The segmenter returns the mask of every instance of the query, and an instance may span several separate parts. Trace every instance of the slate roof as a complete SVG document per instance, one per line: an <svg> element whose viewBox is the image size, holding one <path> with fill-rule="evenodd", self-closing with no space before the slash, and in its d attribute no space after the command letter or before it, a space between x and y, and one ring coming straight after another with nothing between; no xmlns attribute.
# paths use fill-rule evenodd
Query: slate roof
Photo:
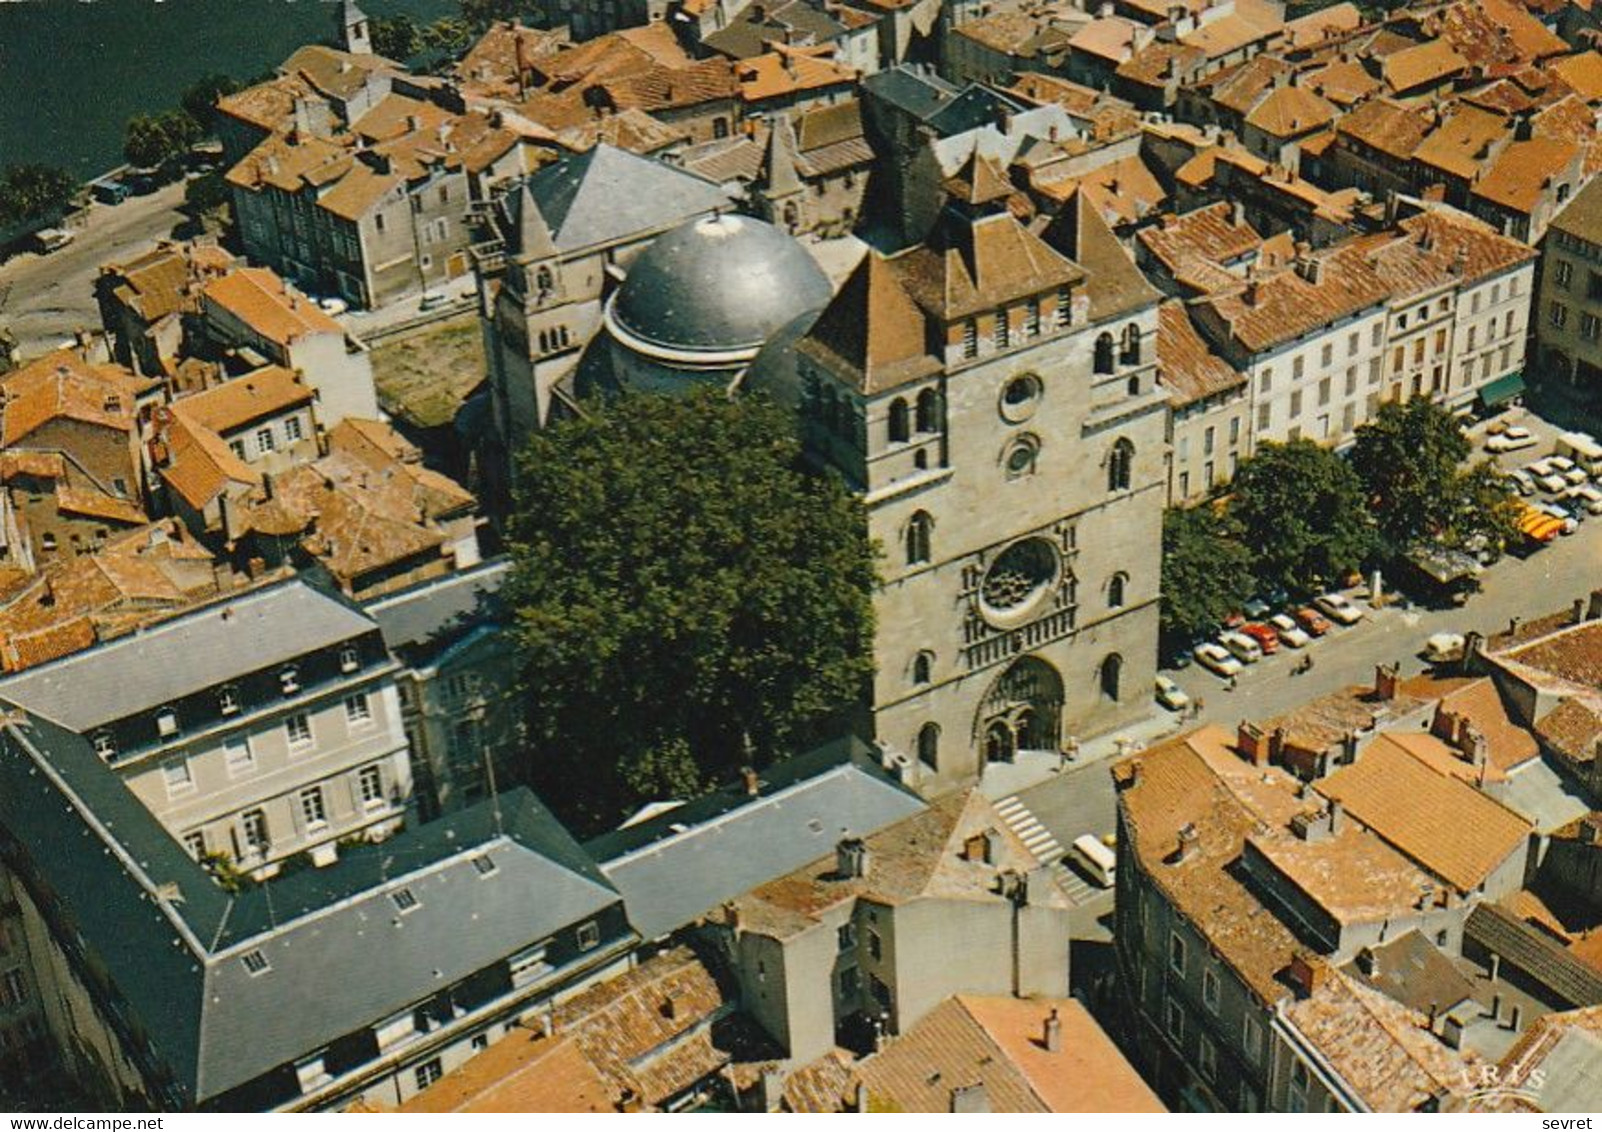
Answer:
<svg viewBox="0 0 1602 1132"><path fill-rule="evenodd" d="M1472 910L1465 924L1465 936L1530 976L1571 1006L1586 1007L1602 1004L1602 974L1574 957L1560 944L1541 931L1526 924L1503 908L1489 903L1481 903Z"/></svg>
<svg viewBox="0 0 1602 1132"><path fill-rule="evenodd" d="M377 622L390 649L414 662L450 646L474 628L501 620L505 612L497 594L510 573L511 561L504 557L484 562L476 567L422 583L364 604L364 611Z"/></svg>
<svg viewBox="0 0 1602 1132"><path fill-rule="evenodd" d="M649 158L641 157L602 142L588 152L545 166L525 181L558 250L564 252L602 245L642 233L666 228L696 216L730 207L731 201L717 184ZM528 197L519 193L510 196L520 209Z"/></svg>
<svg viewBox="0 0 1602 1132"><path fill-rule="evenodd" d="M367 615L295 578L241 595L231 597L58 661L0 680L0 699L81 733L257 671L372 632L377 626Z"/></svg>
<svg viewBox="0 0 1602 1132"><path fill-rule="evenodd" d="M582 921L615 904L618 897L561 827L525 789L405 832L380 845L344 850L337 864L259 884L232 898L212 881L80 738L34 716L9 719L0 735L0 821L19 842L41 849L31 867L46 870L56 913L81 935L93 961L101 965L154 1052L175 1075L176 1105L205 1102L416 1002L562 928ZM403 885L412 889L418 905L401 917L388 896ZM269 968L251 975L241 957L259 949ZM497 866L486 874L474 862L483 855Z"/></svg>
<svg viewBox="0 0 1602 1132"><path fill-rule="evenodd" d="M678 807L650 820L594 839L584 846L623 895L631 923L648 940L690 923L733 898L832 852L842 836L864 837L923 809L925 804L910 791L889 779L860 741L848 737L775 765L763 773L765 784L756 799L734 787Z"/></svg>

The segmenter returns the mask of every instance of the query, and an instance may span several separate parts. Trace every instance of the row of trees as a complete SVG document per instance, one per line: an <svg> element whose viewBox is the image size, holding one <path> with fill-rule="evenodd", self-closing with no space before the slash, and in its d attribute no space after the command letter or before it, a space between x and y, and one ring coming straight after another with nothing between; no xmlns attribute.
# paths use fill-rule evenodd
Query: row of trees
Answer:
<svg viewBox="0 0 1602 1132"><path fill-rule="evenodd" d="M693 797L732 777L741 765L758 766L808 745L819 720L840 719L863 701L871 671L873 556L860 503L836 480L806 473L788 414L766 402L707 390L686 398L634 394L537 433L522 459L509 539L515 567L506 592L515 616L532 743L526 778L575 828L600 831L645 800Z"/></svg>
<svg viewBox="0 0 1602 1132"><path fill-rule="evenodd" d="M0 233L21 225L60 213L68 207L78 184L72 175L57 167L41 164L17 164L0 169Z"/></svg>
<svg viewBox="0 0 1602 1132"><path fill-rule="evenodd" d="M223 97L240 89L242 84L228 75L214 74L202 78L182 92L179 109L136 115L125 126L123 154L129 163L139 168L170 169L200 140L215 133L217 122L217 103Z"/></svg>
<svg viewBox="0 0 1602 1132"><path fill-rule="evenodd" d="M1489 461L1463 467L1472 447L1452 413L1428 399L1382 405L1374 420L1358 428L1350 454L1343 458L1309 440L1266 444L1242 464L1226 496L1195 508L1170 510L1164 523L1162 628L1171 645L1209 633L1254 593L1280 589L1292 594L1311 594L1366 566L1386 564L1425 544L1499 551L1517 537L1516 504L1504 480Z"/></svg>
<svg viewBox="0 0 1602 1132"><path fill-rule="evenodd" d="M404 13L373 19L371 23L371 44L377 54L399 61L406 61L426 50L453 56L467 47L494 22L535 16L535 6L528 0L460 0L457 15L443 17L421 26Z"/></svg>

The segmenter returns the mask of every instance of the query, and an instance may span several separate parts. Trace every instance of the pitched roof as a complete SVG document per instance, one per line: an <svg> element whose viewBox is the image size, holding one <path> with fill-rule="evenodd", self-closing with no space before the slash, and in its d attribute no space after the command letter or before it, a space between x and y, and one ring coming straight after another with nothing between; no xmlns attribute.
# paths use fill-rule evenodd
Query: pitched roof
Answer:
<svg viewBox="0 0 1602 1132"><path fill-rule="evenodd" d="M1439 774L1410 752L1380 736L1373 740L1354 763L1341 767L1315 785L1321 794L1340 801L1350 814L1425 869L1465 892L1472 892L1498 867L1526 844L1533 827L1518 814L1456 778Z"/></svg>
<svg viewBox="0 0 1602 1132"><path fill-rule="evenodd" d="M212 501L232 487L243 490L261 481L260 474L236 455L218 435L209 429L192 424L183 415L176 414L163 442L167 450L167 463L158 466L162 481L197 511L203 511Z"/></svg>
<svg viewBox="0 0 1602 1132"><path fill-rule="evenodd" d="M1573 164L1582 151L1575 142L1545 138L1511 142L1470 190L1474 196L1518 213L1527 213L1533 210L1554 179Z"/></svg>
<svg viewBox="0 0 1602 1132"><path fill-rule="evenodd" d="M592 1113L616 1111L619 1099L575 1041L568 1036L548 1037L527 1029L514 1028L509 1034L411 1098L397 1110L406 1113Z"/></svg>
<svg viewBox="0 0 1602 1132"><path fill-rule="evenodd" d="M1194 326L1183 302L1168 299L1159 307L1159 325L1156 345L1159 379L1170 392L1170 400L1177 406L1189 404L1245 384L1246 377L1213 351Z"/></svg>
<svg viewBox="0 0 1602 1132"><path fill-rule="evenodd" d="M1430 126L1429 118L1415 110L1383 98L1375 98L1362 103L1341 118L1335 127L1338 136L1348 137L1390 156L1403 160L1410 159L1426 135Z"/></svg>
<svg viewBox="0 0 1602 1132"><path fill-rule="evenodd" d="M930 243L921 244L895 257L893 263L907 294L923 309L946 323L1079 280L1083 272L1005 212L965 223L953 221L941 227Z"/></svg>
<svg viewBox="0 0 1602 1132"><path fill-rule="evenodd" d="M5 398L0 414L0 444L14 446L49 422L67 419L124 432L132 432L136 413L135 398L156 384L118 367L88 363L72 349L61 349L45 355L0 378L0 386Z"/></svg>
<svg viewBox="0 0 1602 1132"><path fill-rule="evenodd" d="M699 215L729 207L730 202L721 188L709 181L648 158L637 156L603 142L585 153L548 165L531 176L526 182L533 199L558 248L562 252L603 245L643 233L666 228Z"/></svg>
<svg viewBox="0 0 1602 1132"><path fill-rule="evenodd" d="M1445 39L1433 39L1415 46L1386 55L1380 62L1381 75L1392 93L1402 94L1429 83L1442 82L1463 72L1469 64Z"/></svg>
<svg viewBox="0 0 1602 1132"><path fill-rule="evenodd" d="M1321 266L1317 284L1310 281L1297 269L1283 268L1250 280L1232 290L1213 293L1198 301L1198 309L1208 312L1247 353L1258 353L1383 302L1388 294L1386 286L1371 267L1353 256L1324 253L1311 253Z"/></svg>
<svg viewBox="0 0 1602 1132"><path fill-rule="evenodd" d="M287 346L308 335L322 333L343 335L341 327L309 298L294 289L268 268L242 267L205 285L203 294L267 340Z"/></svg>
<svg viewBox="0 0 1602 1132"><path fill-rule="evenodd" d="M875 394L929 375L939 369L939 362L928 350L923 313L905 289L894 266L877 251L871 248L822 313L798 348L822 353L833 369L853 377L862 393Z"/></svg>
<svg viewBox="0 0 1602 1132"><path fill-rule="evenodd" d="M991 1111L1013 1113L1158 1113L1167 1111L1081 1004L1071 999L1025 999L960 995L943 1001L902 1035L856 1066L856 1075L868 1091L870 1109L925 1113L949 1113L954 1089L982 1084ZM1055 1053L1044 1048L1043 1028L1049 1016L1061 1026L1061 1047Z"/></svg>
<svg viewBox="0 0 1602 1132"><path fill-rule="evenodd" d="M1271 92L1246 115L1246 123L1275 138L1291 138L1320 129L1332 122L1337 116L1337 109L1316 93L1304 86L1291 84L1279 87Z"/></svg>
<svg viewBox="0 0 1602 1132"><path fill-rule="evenodd" d="M315 393L301 381L299 373L279 366L268 366L228 381L211 389L179 399L173 409L198 425L224 435L270 417L274 417L311 402Z"/></svg>

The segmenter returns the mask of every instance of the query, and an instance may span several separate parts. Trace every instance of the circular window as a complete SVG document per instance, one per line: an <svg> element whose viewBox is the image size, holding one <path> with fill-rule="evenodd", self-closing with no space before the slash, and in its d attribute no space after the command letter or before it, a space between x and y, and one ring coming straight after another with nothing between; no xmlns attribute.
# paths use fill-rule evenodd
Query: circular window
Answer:
<svg viewBox="0 0 1602 1132"><path fill-rule="evenodd" d="M1033 474L1035 470L1040 446L1038 441L1034 436L1025 435L1017 438L1005 451L1003 458L1005 474L1008 479L1016 479Z"/></svg>
<svg viewBox="0 0 1602 1132"><path fill-rule="evenodd" d="M1058 577L1059 558L1053 545L1044 538L1029 538L1010 545L997 556L985 574L981 589L981 605L987 619L1004 627L1027 620L1048 596Z"/></svg>
<svg viewBox="0 0 1602 1132"><path fill-rule="evenodd" d="M1034 412L1043 393L1043 383L1036 374L1026 373L1011 378L1002 388L1000 410L1004 419L1011 423L1018 423L1029 418Z"/></svg>

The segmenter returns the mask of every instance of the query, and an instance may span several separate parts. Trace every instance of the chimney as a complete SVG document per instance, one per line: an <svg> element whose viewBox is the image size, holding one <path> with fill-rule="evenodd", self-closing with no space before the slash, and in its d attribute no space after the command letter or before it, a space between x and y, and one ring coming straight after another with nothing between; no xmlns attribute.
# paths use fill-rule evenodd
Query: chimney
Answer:
<svg viewBox="0 0 1602 1132"><path fill-rule="evenodd" d="M1502 994L1499 992L1494 994L1489 1014L1493 1020L1499 1024L1501 1019L1502 998Z"/></svg>
<svg viewBox="0 0 1602 1132"><path fill-rule="evenodd" d="M1585 619L1586 601L1582 598L1577 598L1572 602L1570 620L1570 624L1581 624Z"/></svg>
<svg viewBox="0 0 1602 1132"><path fill-rule="evenodd" d="M836 876L840 879L863 879L867 877L869 868L868 850L865 843L861 838L847 838L840 839L836 847Z"/></svg>
<svg viewBox="0 0 1602 1132"><path fill-rule="evenodd" d="M1432 1000L1429 1006L1427 1016L1426 1029L1434 1033L1438 1017L1438 1004Z"/></svg>
<svg viewBox="0 0 1602 1132"><path fill-rule="evenodd" d="M743 787L746 794L751 797L759 796L761 783L756 771L750 766L741 767L741 774Z"/></svg>
<svg viewBox="0 0 1602 1132"><path fill-rule="evenodd" d="M1199 832L1194 823L1187 823L1178 830L1178 839L1177 860L1181 862L1192 858L1199 847Z"/></svg>
<svg viewBox="0 0 1602 1132"><path fill-rule="evenodd" d="M1301 952L1294 955L1286 972L1289 981L1300 999L1309 997L1322 986L1328 976L1328 967L1320 957Z"/></svg>
<svg viewBox="0 0 1602 1132"><path fill-rule="evenodd" d="M990 1113L991 1109L986 1088L981 1081L972 1085L952 1089L950 1096L950 1112L954 1114L979 1114Z"/></svg>
<svg viewBox="0 0 1602 1132"><path fill-rule="evenodd" d="M1595 620L1602 617L1602 588L1591 591L1586 612L1586 620Z"/></svg>
<svg viewBox="0 0 1602 1132"><path fill-rule="evenodd" d="M1374 691L1377 698L1384 702L1391 702L1396 699L1398 692L1398 676L1397 671L1393 666L1385 665L1376 666Z"/></svg>
<svg viewBox="0 0 1602 1132"><path fill-rule="evenodd" d="M1340 833L1344 823L1344 806L1338 799L1331 798L1328 803L1328 824L1331 835L1335 835Z"/></svg>
<svg viewBox="0 0 1602 1132"><path fill-rule="evenodd" d="M1515 1003L1512 1006L1509 1022L1509 1029L1516 1034L1522 1030L1523 1008L1521 1004Z"/></svg>
<svg viewBox="0 0 1602 1132"><path fill-rule="evenodd" d="M1356 958L1356 964L1360 972L1366 976L1372 976L1375 972L1377 965L1377 958L1372 948L1364 947L1359 952Z"/></svg>
<svg viewBox="0 0 1602 1132"><path fill-rule="evenodd" d="M1286 729L1282 726L1276 728L1270 734L1268 740L1268 757L1270 762L1277 764L1282 761L1286 737Z"/></svg>
<svg viewBox="0 0 1602 1132"><path fill-rule="evenodd" d="M1488 739L1481 730L1466 722L1462 730L1461 748L1466 759L1475 768L1482 769L1488 764Z"/></svg>
<svg viewBox="0 0 1602 1132"><path fill-rule="evenodd" d="M1441 1038L1445 1045L1452 1049L1460 1049L1462 1044L1463 1024L1459 1019L1448 1013L1442 1022L1441 1029Z"/></svg>

